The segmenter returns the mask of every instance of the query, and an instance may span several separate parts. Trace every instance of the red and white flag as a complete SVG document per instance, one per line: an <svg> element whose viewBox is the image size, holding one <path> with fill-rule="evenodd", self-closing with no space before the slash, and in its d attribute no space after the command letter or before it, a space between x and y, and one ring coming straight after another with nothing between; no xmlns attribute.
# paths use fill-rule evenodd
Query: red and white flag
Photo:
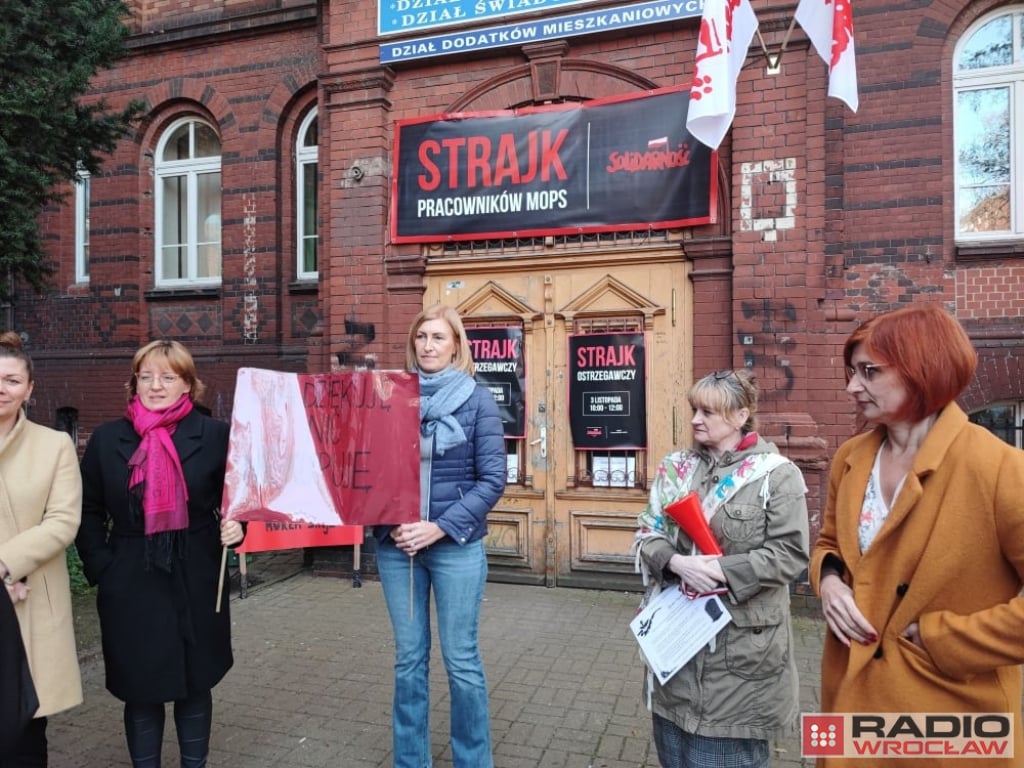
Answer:
<svg viewBox="0 0 1024 768"><path fill-rule="evenodd" d="M736 110L736 81L746 58L749 46L759 24L749 0L705 0L696 53L694 78L691 87L686 127L691 135L712 149L717 149L729 128Z"/></svg>
<svg viewBox="0 0 1024 768"><path fill-rule="evenodd" d="M856 112L859 106L851 0L800 0L795 15L796 19L809 37L818 53L829 67L829 80L828 95L844 101L852 111Z"/></svg>

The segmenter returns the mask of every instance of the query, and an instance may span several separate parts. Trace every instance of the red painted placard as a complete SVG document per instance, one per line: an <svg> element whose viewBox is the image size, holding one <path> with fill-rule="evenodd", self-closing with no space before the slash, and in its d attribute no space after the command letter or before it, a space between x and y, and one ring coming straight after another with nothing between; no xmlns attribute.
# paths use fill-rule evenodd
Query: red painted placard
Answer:
<svg viewBox="0 0 1024 768"><path fill-rule="evenodd" d="M240 553L262 552L313 547L354 545L363 543L363 526L329 526L304 523L282 522L252 522L247 524L245 541L235 549Z"/></svg>
<svg viewBox="0 0 1024 768"><path fill-rule="evenodd" d="M395 524L419 520L419 379L401 371L372 371L307 375L242 367L238 370L222 508L225 519L286 523L309 523L324 526Z"/></svg>

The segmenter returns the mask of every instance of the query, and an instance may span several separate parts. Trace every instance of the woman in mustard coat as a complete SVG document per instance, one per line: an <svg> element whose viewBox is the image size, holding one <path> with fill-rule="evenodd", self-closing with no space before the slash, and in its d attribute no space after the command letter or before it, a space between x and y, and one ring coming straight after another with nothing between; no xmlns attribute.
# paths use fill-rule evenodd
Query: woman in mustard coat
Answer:
<svg viewBox="0 0 1024 768"><path fill-rule="evenodd" d="M809 578L820 597L828 628L822 664L822 712L879 714L966 713L1008 713L1013 720L1013 759L956 757L957 766L1018 767L1024 759L1024 741L1021 737L1021 665L1024 653L1024 453L971 422L954 401L972 380L977 358L967 334L949 314L934 305L895 310L867 321L847 339L844 350L849 393L855 400L859 417L875 429L848 440L834 455L822 528L812 554ZM870 764L933 768L944 760L932 757L875 759ZM819 766L865 766L865 759L820 759Z"/></svg>

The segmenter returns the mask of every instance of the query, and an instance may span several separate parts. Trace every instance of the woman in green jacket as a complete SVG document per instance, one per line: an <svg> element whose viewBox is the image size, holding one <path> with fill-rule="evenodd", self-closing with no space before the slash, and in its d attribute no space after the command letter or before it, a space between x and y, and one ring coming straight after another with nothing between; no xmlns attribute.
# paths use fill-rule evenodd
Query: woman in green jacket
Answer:
<svg viewBox="0 0 1024 768"><path fill-rule="evenodd" d="M808 556L808 524L804 480L798 468L755 432L758 393L752 375L746 370L714 372L698 381L689 391L695 447L668 455L659 466L651 488L649 505L640 516L636 544L639 567L651 589L684 588L701 593L724 587L732 620L715 639L664 684L648 673L648 696L653 715L654 738L662 768L700 767L767 768L770 763L768 739L780 731L794 728L798 711L798 688L790 621L789 586L806 567ZM724 554L710 555L695 552L692 541L665 512L666 507L693 490L702 500L703 511Z"/></svg>

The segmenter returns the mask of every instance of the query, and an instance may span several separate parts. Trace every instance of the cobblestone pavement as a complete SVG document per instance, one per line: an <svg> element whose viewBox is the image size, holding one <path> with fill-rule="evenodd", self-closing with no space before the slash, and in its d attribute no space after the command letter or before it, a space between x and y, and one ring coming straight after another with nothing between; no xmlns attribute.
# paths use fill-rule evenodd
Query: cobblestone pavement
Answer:
<svg viewBox="0 0 1024 768"><path fill-rule="evenodd" d="M214 728L209 766L218 768L391 768L390 708L393 646L380 583L367 580L357 590L348 579L318 577L302 566L301 552L259 556L251 566L248 598L231 601L235 666L214 692ZM490 689L495 768L657 768L641 691L643 669L628 625L640 596L633 593L487 584L479 637ZM49 720L50 768L103 768L128 765L121 719L121 704L104 689L101 654L93 647L81 650L85 704ZM803 712L817 712L819 663L823 623L800 612L794 617ZM435 768L451 768L446 679L435 640L431 669L432 700L431 725ZM775 767L811 765L800 759L796 734L775 744ZM173 723L169 712L163 767L178 765Z"/></svg>

